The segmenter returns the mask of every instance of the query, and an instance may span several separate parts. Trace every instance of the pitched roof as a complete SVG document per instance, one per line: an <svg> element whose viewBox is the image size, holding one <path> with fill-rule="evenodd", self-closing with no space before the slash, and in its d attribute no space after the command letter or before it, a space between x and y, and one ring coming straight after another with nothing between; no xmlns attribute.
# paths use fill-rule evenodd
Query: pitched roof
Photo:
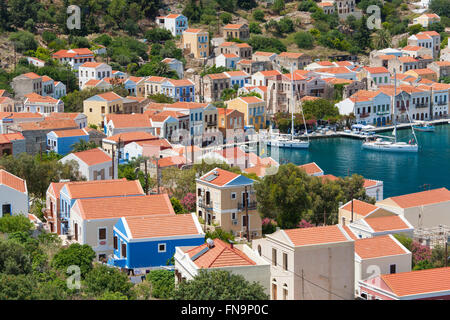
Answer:
<svg viewBox="0 0 450 320"><path fill-rule="evenodd" d="M15 190L20 192L25 193L27 192L26 181L6 171L7 170L0 169L0 185L4 185L9 187Z"/></svg>
<svg viewBox="0 0 450 320"><path fill-rule="evenodd" d="M378 209L378 207L372 204L371 204L357 199L353 199L353 212L357 214L362 216L366 216ZM351 212L352 205L352 201L350 201L344 205L339 209L342 209Z"/></svg>
<svg viewBox="0 0 450 320"><path fill-rule="evenodd" d="M403 246L396 241L392 235L384 235L370 238L360 239L355 240L355 253L362 259L367 259L383 257L396 255L400 255L410 253Z"/></svg>
<svg viewBox="0 0 450 320"><path fill-rule="evenodd" d="M135 131L131 132L125 132L121 133L105 138L104 139L104 140L113 141L117 143L120 137L121 142L126 143L143 140L150 140L157 139L157 137L156 137L151 134L147 132L139 131Z"/></svg>
<svg viewBox="0 0 450 320"><path fill-rule="evenodd" d="M255 96L243 96L238 98L239 99L243 101L248 104L255 103L260 103L265 101Z"/></svg>
<svg viewBox="0 0 450 320"><path fill-rule="evenodd" d="M258 52L254 52L253 55L262 56L270 56L275 55L277 54L273 52L269 52L257 51Z"/></svg>
<svg viewBox="0 0 450 320"><path fill-rule="evenodd" d="M26 99L26 102L35 103L57 103L59 100L53 98L49 96L42 96L34 92L32 93L31 93L24 95Z"/></svg>
<svg viewBox="0 0 450 320"><path fill-rule="evenodd" d="M231 53L227 54L221 54L226 58L231 58L229 59L234 58L239 58L239 56L235 54Z"/></svg>
<svg viewBox="0 0 450 320"><path fill-rule="evenodd" d="M304 228L288 229L282 230L289 238L295 246L301 246L321 244L333 243L350 241L346 236L344 232L340 229L338 225L333 225L329 226L322 226L318 227Z"/></svg>
<svg viewBox="0 0 450 320"><path fill-rule="evenodd" d="M240 76L248 76L250 75L246 72L241 70L236 70L238 71L229 71L223 72L227 75L231 77Z"/></svg>
<svg viewBox="0 0 450 320"><path fill-rule="evenodd" d="M415 58L407 56L403 56L403 57L398 58L399 61L403 63L416 62L418 61Z"/></svg>
<svg viewBox="0 0 450 320"><path fill-rule="evenodd" d="M370 73L374 74L385 73L389 73L388 69L387 69L384 67L364 67L364 69L368 71Z"/></svg>
<svg viewBox="0 0 450 320"><path fill-rule="evenodd" d="M261 71L257 72L259 73L265 77L281 75L282 73L280 71L276 70L267 70L265 71Z"/></svg>
<svg viewBox="0 0 450 320"><path fill-rule="evenodd" d="M410 229L412 228L403 220L405 219L398 215L390 215L392 216L371 217L367 217L363 220L372 228L374 232L379 232L392 231Z"/></svg>
<svg viewBox="0 0 450 320"><path fill-rule="evenodd" d="M64 137L68 137L85 136L89 134L83 129L69 129L67 130L62 130L54 131L54 133L57 137L61 138Z"/></svg>
<svg viewBox="0 0 450 320"><path fill-rule="evenodd" d="M243 252L230 244L217 238L213 240L215 246L209 248L207 243L191 249L186 252L191 259L194 258L193 262L200 268L215 268L239 266L249 266L257 264ZM207 249L203 254L201 252ZM199 253L200 255L196 257Z"/></svg>
<svg viewBox="0 0 450 320"><path fill-rule="evenodd" d="M200 180L218 186L223 186L240 176L240 175L229 171L218 168L215 168L198 179Z"/></svg>
<svg viewBox="0 0 450 320"><path fill-rule="evenodd" d="M228 24L226 25L222 28L227 29L238 29L242 27L243 26L245 25L243 24Z"/></svg>
<svg viewBox="0 0 450 320"><path fill-rule="evenodd" d="M169 167L174 166L178 166L186 164L186 158L183 156L179 155L177 156L173 156L165 157L158 159L158 166L161 168Z"/></svg>
<svg viewBox="0 0 450 320"><path fill-rule="evenodd" d="M87 62L83 63L80 67L92 68L96 68L102 65L106 65L105 63L97 62Z"/></svg>
<svg viewBox="0 0 450 320"><path fill-rule="evenodd" d="M100 148L95 148L93 149L87 150L79 152L73 153L71 153L89 166L112 161L112 158L104 151Z"/></svg>
<svg viewBox="0 0 450 320"><path fill-rule="evenodd" d="M151 126L148 115L143 114L109 114L105 117L107 122L112 121L114 125L114 128L137 128L139 127L144 128L149 127Z"/></svg>
<svg viewBox="0 0 450 320"><path fill-rule="evenodd" d="M297 59L304 55L304 53L290 52L283 52L279 54L278 57L282 57L291 58Z"/></svg>
<svg viewBox="0 0 450 320"><path fill-rule="evenodd" d="M380 275L382 280L395 295L400 296L406 296L430 293L446 291L450 291L450 267L446 267L442 268L437 268L391 274Z"/></svg>
<svg viewBox="0 0 450 320"><path fill-rule="evenodd" d="M22 75L31 79L38 79L42 77L33 72L29 72Z"/></svg>
<svg viewBox="0 0 450 320"><path fill-rule="evenodd" d="M62 183L60 189L65 185L71 199L92 198L113 197L122 196L143 195L145 194L139 181L140 180L128 180L124 179L101 180L87 181L77 181Z"/></svg>
<svg viewBox="0 0 450 320"><path fill-rule="evenodd" d="M203 32L203 31L202 29L198 29L190 28L188 29L187 29L183 32L190 33L196 33Z"/></svg>
<svg viewBox="0 0 450 320"><path fill-rule="evenodd" d="M87 101L91 100L95 100L91 98L93 98L98 97L99 97L107 101L112 101L120 99L124 99L123 98L114 92L110 91L112 92L107 92L98 94L95 96L94 97L87 99Z"/></svg>
<svg viewBox="0 0 450 320"><path fill-rule="evenodd" d="M79 128L78 127L77 123L73 120L69 119L59 119L55 120L46 118L42 121L24 122L23 122L18 125L21 129L22 131L33 130L53 130L66 128L71 129Z"/></svg>
<svg viewBox="0 0 450 320"><path fill-rule="evenodd" d="M352 73L352 71L345 67L331 67L329 68L321 68L314 71L316 72L337 74L341 74Z"/></svg>
<svg viewBox="0 0 450 320"><path fill-rule="evenodd" d="M218 73L214 74L210 74L206 75L208 77L212 79L228 79L228 78L225 73Z"/></svg>
<svg viewBox="0 0 450 320"><path fill-rule="evenodd" d="M423 48L423 47L411 45L407 45L409 46L405 46L402 50L407 51L417 51Z"/></svg>
<svg viewBox="0 0 450 320"><path fill-rule="evenodd" d="M389 198L396 203L399 207L404 208L416 207L419 206L432 204L437 203L450 201L450 191L445 188L436 189L430 190L398 196L393 197Z"/></svg>
<svg viewBox="0 0 450 320"><path fill-rule="evenodd" d="M304 170L305 170L308 175L312 175L316 173L323 173L323 170L314 162L310 163L304 164L303 165L299 165L298 167Z"/></svg>
<svg viewBox="0 0 450 320"><path fill-rule="evenodd" d="M26 138L19 132L15 133L12 133L0 134L0 144L6 143L10 143L13 141L19 140L23 140Z"/></svg>
<svg viewBox="0 0 450 320"><path fill-rule="evenodd" d="M194 219L191 214L168 214L166 215L152 215L129 217L124 218L131 234L131 239L141 239L161 237L196 235L202 234L197 227Z"/></svg>
<svg viewBox="0 0 450 320"><path fill-rule="evenodd" d="M158 195L148 195L140 196L118 197L100 198L92 199L80 199L75 202L79 205L81 216L84 219L92 220L95 219L107 219L138 216L151 215L164 215L171 214L176 215L167 194L160 194Z"/></svg>

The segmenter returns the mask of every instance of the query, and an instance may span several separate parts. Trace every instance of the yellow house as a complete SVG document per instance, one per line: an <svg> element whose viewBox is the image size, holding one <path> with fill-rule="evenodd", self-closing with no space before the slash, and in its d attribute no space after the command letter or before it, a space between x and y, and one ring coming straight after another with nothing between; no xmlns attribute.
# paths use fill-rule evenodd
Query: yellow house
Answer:
<svg viewBox="0 0 450 320"><path fill-rule="evenodd" d="M87 116L88 124L94 124L101 128L105 127L104 120L105 115L110 114L123 113L123 98L115 93L111 91L112 92L107 92L96 95L83 101L83 113Z"/></svg>
<svg viewBox="0 0 450 320"><path fill-rule="evenodd" d="M258 97L252 96L248 96L246 97L239 97L235 99L231 100L225 102L228 108L240 111L244 114L244 120L245 126L253 126L257 130L265 127L266 119L265 111L266 107L266 102Z"/></svg>
<svg viewBox="0 0 450 320"><path fill-rule="evenodd" d="M415 69L409 70L403 74L408 75L410 75L417 78L426 79L436 82L437 82L437 73L434 71L430 69L426 68L422 69Z"/></svg>
<svg viewBox="0 0 450 320"><path fill-rule="evenodd" d="M209 37L208 32L201 29L188 29L183 32L182 38L183 48L187 50L194 55L194 58L205 58L209 56Z"/></svg>

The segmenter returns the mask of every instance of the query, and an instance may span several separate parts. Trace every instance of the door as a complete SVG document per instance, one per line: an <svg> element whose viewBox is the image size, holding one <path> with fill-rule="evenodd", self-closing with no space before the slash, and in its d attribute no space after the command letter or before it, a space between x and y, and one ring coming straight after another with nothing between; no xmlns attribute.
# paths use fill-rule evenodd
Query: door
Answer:
<svg viewBox="0 0 450 320"><path fill-rule="evenodd" d="M76 222L74 225L74 230L75 240L78 241L78 225Z"/></svg>
<svg viewBox="0 0 450 320"><path fill-rule="evenodd" d="M277 286L276 284L272 284L272 300L277 300Z"/></svg>

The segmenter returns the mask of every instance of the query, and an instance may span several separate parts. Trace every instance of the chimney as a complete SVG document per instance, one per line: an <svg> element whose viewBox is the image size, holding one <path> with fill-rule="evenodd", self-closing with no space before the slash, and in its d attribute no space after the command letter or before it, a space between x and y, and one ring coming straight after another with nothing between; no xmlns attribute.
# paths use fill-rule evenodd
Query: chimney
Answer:
<svg viewBox="0 0 450 320"><path fill-rule="evenodd" d="M234 247L233 241L231 240L229 240L230 246L232 250Z"/></svg>

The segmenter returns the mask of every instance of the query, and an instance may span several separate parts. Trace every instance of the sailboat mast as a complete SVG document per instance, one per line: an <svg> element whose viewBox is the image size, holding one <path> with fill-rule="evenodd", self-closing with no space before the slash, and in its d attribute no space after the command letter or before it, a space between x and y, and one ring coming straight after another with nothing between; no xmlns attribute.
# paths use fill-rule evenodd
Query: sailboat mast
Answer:
<svg viewBox="0 0 450 320"><path fill-rule="evenodd" d="M293 66L291 65L291 102L291 106L292 110L291 113L291 140L295 139L294 138L294 110L295 106L294 99L294 87L293 70Z"/></svg>
<svg viewBox="0 0 450 320"><path fill-rule="evenodd" d="M396 71L394 68L394 91L393 104L394 114L393 112L394 122L394 129L395 133L394 138L395 143L397 142L397 138L396 121L396 102L395 104L396 96Z"/></svg>

